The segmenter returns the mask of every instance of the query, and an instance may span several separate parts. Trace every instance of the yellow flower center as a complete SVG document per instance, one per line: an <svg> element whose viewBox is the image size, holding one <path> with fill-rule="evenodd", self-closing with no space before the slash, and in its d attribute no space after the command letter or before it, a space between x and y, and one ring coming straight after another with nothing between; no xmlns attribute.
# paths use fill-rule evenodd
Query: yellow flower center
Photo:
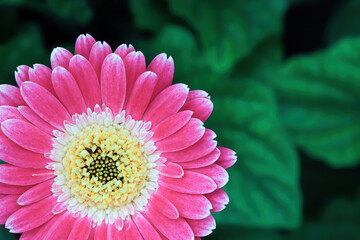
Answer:
<svg viewBox="0 0 360 240"><path fill-rule="evenodd" d="M90 109L81 115L74 115L72 123L66 121L64 131L54 131L53 150L46 156L53 161L48 164L47 169L53 169L56 176L52 188L53 195L58 197L59 204L66 206L68 210L73 212L75 217L83 217L87 216L92 219L94 223L99 225L104 221L113 224L117 218L124 219L128 216L144 210L152 192L158 187L159 172L157 168L157 162L160 158L160 152L155 152L156 148L151 138L153 133L149 131L151 122L133 121L130 116L126 116L124 111L114 116L109 108L102 109L97 105L92 113Z"/></svg>
<svg viewBox="0 0 360 240"><path fill-rule="evenodd" d="M147 181L147 159L142 149L142 145L137 138L130 135L130 130L124 129L121 125L105 126L92 125L87 127L77 136L73 136L66 148L66 154L63 160L63 166L65 166L64 174L69 186L71 186L71 193L77 197L81 203L84 203L90 207L95 206L99 209L120 208L126 205L139 196Z"/></svg>

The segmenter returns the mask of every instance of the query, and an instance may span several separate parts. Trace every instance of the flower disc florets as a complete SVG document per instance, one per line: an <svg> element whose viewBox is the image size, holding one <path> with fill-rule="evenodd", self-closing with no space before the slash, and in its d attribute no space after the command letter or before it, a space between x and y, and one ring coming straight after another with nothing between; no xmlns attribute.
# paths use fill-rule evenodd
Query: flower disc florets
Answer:
<svg viewBox="0 0 360 240"><path fill-rule="evenodd" d="M95 221L99 226L103 220L112 223L119 217L123 219L137 211L142 211L150 196L148 192L157 188L158 171L155 167L160 154L154 152L156 148L150 139L153 133L149 131L151 124L133 120L130 116L126 116L124 111L114 117L109 108L96 106L93 113L89 108L87 114L73 115L73 122L64 124L65 132L55 131L54 148L49 158L57 162L49 164L48 168L55 170L56 178L52 190L58 198L58 202L63 202L75 215L87 216Z"/></svg>

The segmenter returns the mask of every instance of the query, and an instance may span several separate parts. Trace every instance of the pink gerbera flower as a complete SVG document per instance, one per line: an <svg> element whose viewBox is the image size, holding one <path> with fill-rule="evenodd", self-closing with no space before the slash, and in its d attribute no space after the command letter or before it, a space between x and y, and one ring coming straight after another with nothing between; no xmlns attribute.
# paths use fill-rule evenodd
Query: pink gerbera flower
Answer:
<svg viewBox="0 0 360 240"><path fill-rule="evenodd" d="M0 165L0 222L13 233L22 233L21 239L132 239L198 239L211 233L216 226L211 212L221 211L228 202L228 196L221 188L228 182L228 173L224 170L236 162L235 153L230 149L217 147L214 131L204 128L203 124L212 112L213 105L206 92L199 90L190 91L185 84L172 84L174 69L173 59L165 54L158 55L146 68L144 55L131 46L121 45L113 52L107 43L96 42L90 35L80 35L75 44L75 55L62 48L55 48L50 56L52 69L36 63L32 68L20 66L14 76L19 88L9 85L0 85L0 158L8 163Z"/></svg>

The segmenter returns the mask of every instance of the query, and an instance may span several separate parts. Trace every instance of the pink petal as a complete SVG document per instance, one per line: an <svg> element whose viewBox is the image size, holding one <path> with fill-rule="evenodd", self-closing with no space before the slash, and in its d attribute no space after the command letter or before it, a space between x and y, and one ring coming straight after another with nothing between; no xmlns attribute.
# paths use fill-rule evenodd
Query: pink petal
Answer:
<svg viewBox="0 0 360 240"><path fill-rule="evenodd" d="M0 194L0 199L8 195L5 194Z"/></svg>
<svg viewBox="0 0 360 240"><path fill-rule="evenodd" d="M198 159L193 160L188 162L183 162L177 163L185 169L190 169L199 168L211 165L212 164L219 158L220 154L220 150L216 148L213 151L207 155L202 157Z"/></svg>
<svg viewBox="0 0 360 240"><path fill-rule="evenodd" d="M18 185L23 186L36 184L44 181L54 177L53 172L48 170L42 169L29 169L21 168L13 166L6 164L1 164L0 167L0 182L3 183L13 185Z"/></svg>
<svg viewBox="0 0 360 240"><path fill-rule="evenodd" d="M33 186L24 186L10 185L2 183L0 183L0 194L21 194L23 193L32 187Z"/></svg>
<svg viewBox="0 0 360 240"><path fill-rule="evenodd" d="M122 44L115 50L115 54L119 55L123 60L126 56L127 55L132 52L136 50L134 48L130 43L128 47L126 44Z"/></svg>
<svg viewBox="0 0 360 240"><path fill-rule="evenodd" d="M0 87L0 105L5 105L12 106L16 107L20 105L26 105L26 104L21 96L19 88L11 85L5 84L1 84Z"/></svg>
<svg viewBox="0 0 360 240"><path fill-rule="evenodd" d="M103 103L107 106L112 110L115 115L122 111L125 100L126 94L126 76L124 64L122 60L118 55L114 54L109 54L105 59L102 66L101 73L101 91L102 99Z"/></svg>
<svg viewBox="0 0 360 240"><path fill-rule="evenodd" d="M81 55L88 59L89 57L92 46L95 44L96 40L89 34L83 35L85 34L81 34L77 39L76 41L75 48L75 54Z"/></svg>
<svg viewBox="0 0 360 240"><path fill-rule="evenodd" d="M164 166L157 167L160 172L160 174L168 177L177 178L181 178L184 174L184 172L181 166L177 164L170 162L166 162Z"/></svg>
<svg viewBox="0 0 360 240"><path fill-rule="evenodd" d="M237 160L236 154L233 150L226 148L222 147L218 147L221 153L221 154L219 158L216 162L217 164L226 169L234 165Z"/></svg>
<svg viewBox="0 0 360 240"><path fill-rule="evenodd" d="M73 54L66 49L61 47L54 48L51 54L50 59L52 69L54 69L59 66L66 68L68 67L70 59L73 57Z"/></svg>
<svg viewBox="0 0 360 240"><path fill-rule="evenodd" d="M18 110L23 117L28 121L50 135L53 135L53 131L55 128L45 121L34 112L30 107L26 106L20 106L19 105Z"/></svg>
<svg viewBox="0 0 360 240"><path fill-rule="evenodd" d="M179 239L179 236L181 236L181 239L193 239L194 235L192 230L185 220L181 217L180 217L176 219L170 219L163 215L158 213L155 209L149 208L149 209L146 213L146 215L150 222L168 239Z"/></svg>
<svg viewBox="0 0 360 240"><path fill-rule="evenodd" d="M20 239L22 240L23 238L27 240L40 239L44 239L45 235L47 234L48 230L57 220L56 216L55 218L54 216L53 218L36 228L35 228L22 234Z"/></svg>
<svg viewBox="0 0 360 240"><path fill-rule="evenodd" d="M164 119L178 112L183 105L186 99L189 90L186 85L182 84L176 84L167 88L160 93L155 98L150 104L145 113L143 117L143 121L151 121L155 125Z"/></svg>
<svg viewBox="0 0 360 240"><path fill-rule="evenodd" d="M0 159L8 163L19 167L28 168L32 168L43 169L47 165L46 160L46 159L43 154L40 154L32 152L23 148L16 144L7 137L1 132L0 133Z"/></svg>
<svg viewBox="0 0 360 240"><path fill-rule="evenodd" d="M170 86L173 80L174 72L174 62L171 56L167 60L167 55L164 53L161 54L157 55L151 62L148 67L147 70L151 71L157 74L159 78L159 79L154 91L153 97L155 97L162 91L166 88Z"/></svg>
<svg viewBox="0 0 360 240"><path fill-rule="evenodd" d="M69 66L69 70L72 74L76 80L79 86L87 106L93 109L95 105L101 103L101 99L100 86L98 78L95 71L89 61L85 58L79 55L75 55L70 61Z"/></svg>
<svg viewBox="0 0 360 240"><path fill-rule="evenodd" d="M204 136L196 143L188 148L180 151L174 152L172 152L162 153L162 157L165 157L168 161L175 162L185 162L194 160L202 157L205 156L211 152L216 148L217 144L217 142L213 140L216 136L216 134L212 131L210 129L206 129L205 132Z"/></svg>
<svg viewBox="0 0 360 240"><path fill-rule="evenodd" d="M188 101L189 101L193 99L200 98L205 98L210 99L210 98L207 92L206 92L202 90L192 90L188 92L190 93L189 94L187 100Z"/></svg>
<svg viewBox="0 0 360 240"><path fill-rule="evenodd" d="M80 89L76 81L72 75L69 71L62 67L56 67L53 71L51 76L54 89L58 97L63 104L71 115L77 114L81 114L86 111L86 105Z"/></svg>
<svg viewBox="0 0 360 240"><path fill-rule="evenodd" d="M57 219L48 230L46 236L45 234L44 240L50 240L54 239L59 240L67 240L74 226L73 225L75 221L75 218L73 217L71 212L68 211L60 215L56 216Z"/></svg>
<svg viewBox="0 0 360 240"><path fill-rule="evenodd" d="M17 204L17 199L18 199L20 195L8 195L0 199L0 223L1 225L5 224L5 223L9 216L22 207Z"/></svg>
<svg viewBox="0 0 360 240"><path fill-rule="evenodd" d="M124 230L119 231L115 225L116 224L108 224L107 236L107 240L125 240L126 238L124 231ZM76 240L78 239L73 239Z"/></svg>
<svg viewBox="0 0 360 240"><path fill-rule="evenodd" d="M212 233L212 229L213 231L216 227L215 219L214 219L212 215L209 215L209 216L203 219L197 220L187 219L188 224L189 224L193 231L195 236L200 237L204 237Z"/></svg>
<svg viewBox="0 0 360 240"><path fill-rule="evenodd" d="M203 123L204 122L208 119L211 114L213 110L213 105L212 101L206 98L195 98L197 99L187 100L186 102L182 108L181 110L189 110L193 112L193 117L196 118L200 119Z"/></svg>
<svg viewBox="0 0 360 240"><path fill-rule="evenodd" d="M161 232L157 231L159 235L162 240L167 240L169 239L165 237Z"/></svg>
<svg viewBox="0 0 360 240"><path fill-rule="evenodd" d="M134 85L139 76L146 71L146 65L145 58L142 52L138 51L137 52L133 51L126 55L125 59L123 57L126 71L126 75L127 85L126 96L128 96L126 102L127 102L130 95L133 90ZM153 86L149 90L152 95L153 87Z"/></svg>
<svg viewBox="0 0 360 240"><path fill-rule="evenodd" d="M155 73L153 73L148 71L141 74L136 81L131 93L130 97L126 98L128 99L126 106L126 111L132 118L136 120L140 120L149 104L152 93L158 79Z"/></svg>
<svg viewBox="0 0 360 240"><path fill-rule="evenodd" d="M147 205L151 208L152 207L156 209L159 213L171 219L176 219L179 217L179 213L175 206L166 198L162 195L161 194L153 193L149 201L149 205Z"/></svg>
<svg viewBox="0 0 360 240"><path fill-rule="evenodd" d="M209 194L206 194L205 197L210 201L213 208L211 211L212 212L218 212L222 211L225 207L225 205L229 203L229 198L225 191L222 189L218 189L213 192Z"/></svg>
<svg viewBox="0 0 360 240"><path fill-rule="evenodd" d="M44 88L52 94L54 94L55 93L52 86L51 79L51 69L44 65L40 64L34 64L33 69L31 67L29 70L29 80L32 82L36 83Z"/></svg>
<svg viewBox="0 0 360 240"><path fill-rule="evenodd" d="M212 192L217 188L216 183L210 178L202 174L188 171L184 171L184 174L182 178L171 178L163 176L159 178L159 183L160 185L172 190L179 192L193 194L204 194Z"/></svg>
<svg viewBox="0 0 360 240"><path fill-rule="evenodd" d="M56 197L50 196L38 202L28 206L23 207L14 213L7 219L5 227L9 229L14 233L19 233L31 230L40 226L50 220L54 216L51 211L56 202Z"/></svg>
<svg viewBox="0 0 360 240"><path fill-rule="evenodd" d="M104 220L101 225L96 227L95 228L94 240L104 240L109 238L107 236L108 232L108 224L104 223L106 222Z"/></svg>
<svg viewBox="0 0 360 240"><path fill-rule="evenodd" d="M68 238L68 240L87 240L89 236L91 229L92 222L90 218L85 217L83 218L77 218L74 223L73 226L73 228Z"/></svg>
<svg viewBox="0 0 360 240"><path fill-rule="evenodd" d="M212 206L209 200L205 199L207 198L200 194L197 195L181 193L164 188L159 188L157 193L162 195L172 202L182 217L193 219L201 219L207 217L210 213Z"/></svg>
<svg viewBox="0 0 360 240"><path fill-rule="evenodd" d="M37 235L38 231L40 231L41 228L45 226L44 224L43 226L36 228L26 232L22 233L20 237L20 240L32 240L36 238L33 238Z"/></svg>
<svg viewBox="0 0 360 240"><path fill-rule="evenodd" d="M125 237L128 240L128 239L135 240L143 240L143 239L137 227L134 223L131 218L128 221L129 227L127 228L125 228L121 231L124 231Z"/></svg>
<svg viewBox="0 0 360 240"><path fill-rule="evenodd" d="M91 228L89 235L88 240L94 240L95 230L95 228Z"/></svg>
<svg viewBox="0 0 360 240"><path fill-rule="evenodd" d="M145 240L161 240L161 238L158 233L154 228L153 225L140 213L138 213L134 215L133 214L132 218L134 222L137 226L140 232L144 239Z"/></svg>
<svg viewBox="0 0 360 240"><path fill-rule="evenodd" d="M32 110L40 116L44 120L53 126L59 129L63 129L64 126L62 121L66 120L71 121L71 117L65 108L54 95L41 86L35 83L31 82L24 82L21 87L21 93L24 99Z"/></svg>
<svg viewBox="0 0 360 240"><path fill-rule="evenodd" d="M16 119L26 121L26 119L21 115L16 107L8 106L0 106L0 123L1 123L6 120L11 119Z"/></svg>
<svg viewBox="0 0 360 240"><path fill-rule="evenodd" d="M101 225L96 227L95 229L94 240L103 240L107 239L107 235L108 227L104 220Z"/></svg>
<svg viewBox="0 0 360 240"><path fill-rule="evenodd" d="M111 53L112 53L111 47L105 42L101 43L102 42L96 42L92 47L91 52L90 50L89 60L93 67L96 73L99 80L100 80L101 70L105 57Z"/></svg>
<svg viewBox="0 0 360 240"><path fill-rule="evenodd" d="M190 111L182 111L170 116L162 121L157 125L152 128L151 131L155 133L154 134L152 138L153 141L158 141L163 139L171 135L179 130L186 125L189 121L193 113Z"/></svg>
<svg viewBox="0 0 360 240"><path fill-rule="evenodd" d="M191 171L195 172L200 173L209 177L214 180L218 187L219 188L223 188L221 187L225 186L229 179L229 176L226 170L220 166L216 164L212 164L212 165L201 168L191 169Z"/></svg>
<svg viewBox="0 0 360 240"><path fill-rule="evenodd" d="M46 153L51 151L52 147L52 141L51 136L42 131L38 128L31 124L27 122L15 119L10 119L1 123L1 127L4 134L10 139L17 144L26 149L38 153Z"/></svg>
<svg viewBox="0 0 360 240"><path fill-rule="evenodd" d="M29 77L28 72L30 67L25 65L21 65L17 67L17 71L15 71L15 78L18 86L20 87L22 82L29 81Z"/></svg>
<svg viewBox="0 0 360 240"><path fill-rule="evenodd" d="M51 188L52 185L54 181L55 180L51 179L44 182L38 184L28 190L21 195L18 200L18 204L24 206L24 205L28 205L39 201L51 195L52 195Z"/></svg>
<svg viewBox="0 0 360 240"><path fill-rule="evenodd" d="M187 148L195 143L201 139L205 132L205 129L202 122L198 119L194 118L191 118L190 120L185 126L175 133L166 138L155 143L156 147L157 145L157 150L161 152L175 152Z"/></svg>

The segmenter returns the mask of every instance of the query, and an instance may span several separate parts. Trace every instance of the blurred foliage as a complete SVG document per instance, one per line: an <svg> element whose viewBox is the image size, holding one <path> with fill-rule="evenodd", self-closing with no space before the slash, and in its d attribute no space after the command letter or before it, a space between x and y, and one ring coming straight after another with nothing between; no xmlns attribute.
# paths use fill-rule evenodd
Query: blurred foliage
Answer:
<svg viewBox="0 0 360 240"><path fill-rule="evenodd" d="M338 198L332 201L325 209L319 220L315 221L309 221L304 223L302 227L292 232L282 232L265 229L247 228L238 228L235 230L225 226L220 226L218 230L212 235L210 235L209 239L227 239L256 240L302 240L306 239L313 240L313 239L320 240L337 240L341 239L346 240L359 240L360 214L360 193L354 200L343 198ZM224 231L228 234L223 235Z"/></svg>
<svg viewBox="0 0 360 240"><path fill-rule="evenodd" d="M323 52L306 56L296 57L290 60L281 68L266 75L266 81L276 91L279 101L280 114L282 121L297 144L312 155L325 161L335 167L347 167L357 165L360 160L360 112L356 110L360 102L360 70L359 66L360 58L360 39L346 40Z"/></svg>
<svg viewBox="0 0 360 240"><path fill-rule="evenodd" d="M217 239L226 240L235 240L239 239L244 240L284 240L284 239L281 235L274 231L267 229L257 229L253 228L249 229L240 227L236 228L223 226L219 226L215 232L213 234L206 238L206 239L213 240Z"/></svg>
<svg viewBox="0 0 360 240"><path fill-rule="evenodd" d="M28 26L24 26L24 27L20 33L0 46L0 69L1 73L0 78L0 82L5 83L15 84L14 71L18 65L29 65L31 66L35 63L43 63L48 65L49 61L49 51L44 50L40 32L36 26ZM13 71L9 71L10 68Z"/></svg>
<svg viewBox="0 0 360 240"><path fill-rule="evenodd" d="M359 26L360 16L359 14L360 10L360 0L347 0L341 7L337 8L334 12L334 16L329 24L327 31L327 42L330 44L344 37L352 36L356 36L360 34L360 30Z"/></svg>
<svg viewBox="0 0 360 240"><path fill-rule="evenodd" d="M208 1L176 0L169 1L169 12L163 13L166 8L160 4L152 4L152 0L136 0L131 2L131 8L134 14L136 26L141 29L156 32L156 37L150 42L146 40L144 49L149 49L156 53L164 51L173 56L178 66L183 67L177 74L186 73L185 77L191 81L198 78L209 78L209 74L218 77L231 72L238 61L253 57L251 51L268 51L264 47L264 43L280 36L282 29L282 20L287 4L286 0L262 1L238 1L228 0L219 2L215 0ZM271 48L271 54L281 53L281 48ZM201 87L203 80L198 81L202 83L194 86ZM177 27L173 24L181 22ZM205 76L200 76L202 72Z"/></svg>
<svg viewBox="0 0 360 240"><path fill-rule="evenodd" d="M242 82L219 90L219 96L213 99L215 108L213 117L209 120L209 125L218 135L218 140L221 145L229 147L236 151L239 160L237 164L228 171L232 177L225 189L229 191L230 199L237 199L224 211L215 215L220 225L230 224L244 226L286 227L291 228L298 226L300 219L300 209L301 203L298 179L299 166L295 149L285 134L278 120L275 99L270 90L256 83L248 82Z"/></svg>
<svg viewBox="0 0 360 240"><path fill-rule="evenodd" d="M329 204L325 209L321 217L320 221L310 221L306 223L298 230L290 236L290 240L316 239L319 240L336 240L340 239L347 240L356 240L360 239L359 231L360 227L360 194L358 194L355 200L351 200L342 198L336 199Z"/></svg>
<svg viewBox="0 0 360 240"><path fill-rule="evenodd" d="M191 89L203 89L209 93L214 103L214 111L206 125L217 133L219 145L233 148L239 157L236 165L229 169L230 181L225 188L230 197L230 203L224 211L214 214L219 228L206 239L285 240L316 239L334 240L339 239L360 240L360 195L353 197L359 186L355 183L356 189L343 188L343 192L331 195L323 189L314 189L320 194L324 194L326 201L316 213L310 212L315 196L308 192L310 179L315 179L326 184L335 182L310 175L331 169L348 168L360 176L360 24L360 0L226 0L222 1L166 0L101 1L97 0L0 0L0 82L14 84L14 72L18 65L40 63L48 65L52 46L61 45L72 51L75 38L82 33L89 33L99 40L109 42L113 48L125 41L132 44L147 56L147 62L162 51L174 57L175 73L174 81L188 84ZM315 7L324 10L331 5L324 34L320 36L323 45L311 51L326 47L319 52L302 54L285 58L289 46L286 42L287 14L298 7ZM316 24L316 16L303 15L289 27L297 29L304 18L314 18L311 26L306 26L309 34ZM18 239L2 228L0 228L0 239ZM301 44L302 39L296 39ZM318 183L313 186L322 186Z"/></svg>
<svg viewBox="0 0 360 240"><path fill-rule="evenodd" d="M57 17L68 19L81 23L85 23L89 21L92 17L92 10L90 9L86 0L77 0L75 1L69 0L14 0L0 0L0 4L3 6L10 6L27 7L36 9L45 13L49 11L51 13L55 13Z"/></svg>
<svg viewBox="0 0 360 240"><path fill-rule="evenodd" d="M19 236L16 235L8 232L10 231L8 229L4 229L6 228L2 225L0 228L0 239L3 240L14 240L19 239Z"/></svg>
<svg viewBox="0 0 360 240"><path fill-rule="evenodd" d="M270 1L266 0L252 1L235 1L231 0L219 1L214 0L208 1L176 0L170 0L170 9L173 13L182 18L196 31L203 48L205 57L209 62L210 67L216 72L226 72L239 60L247 56L260 41L273 34L280 33L282 16L286 8L286 0L276 0Z"/></svg>

